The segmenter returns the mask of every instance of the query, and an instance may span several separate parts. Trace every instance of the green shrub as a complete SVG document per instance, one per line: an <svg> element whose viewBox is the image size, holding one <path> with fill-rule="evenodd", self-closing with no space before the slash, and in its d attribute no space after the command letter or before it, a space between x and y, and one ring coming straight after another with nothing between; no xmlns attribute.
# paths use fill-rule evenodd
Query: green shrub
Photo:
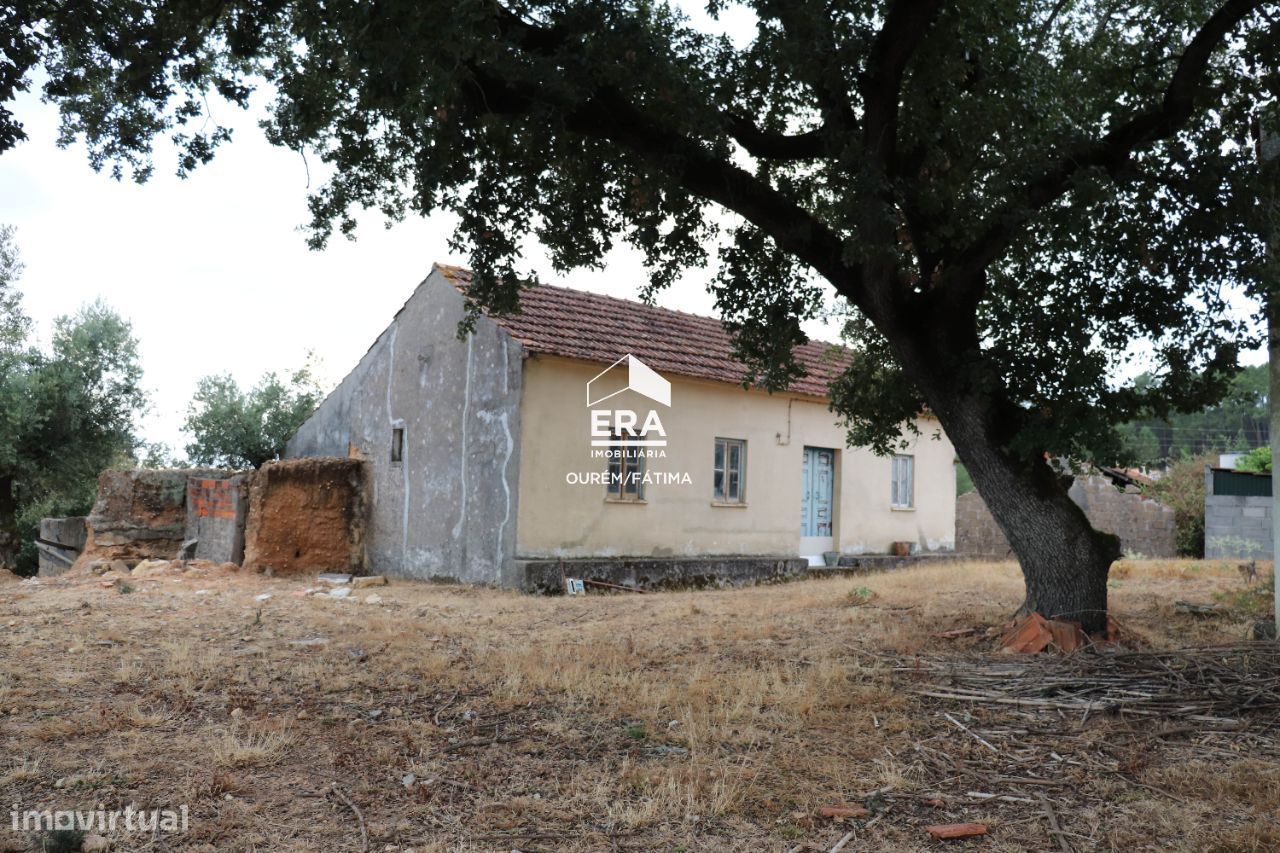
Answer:
<svg viewBox="0 0 1280 853"><path fill-rule="evenodd" d="M1217 457L1213 453L1184 458L1171 464L1166 474L1148 490L1150 495L1174 510L1175 534L1175 546L1180 555L1199 558L1204 556L1204 502L1205 498L1204 469L1206 464L1212 464Z"/></svg>

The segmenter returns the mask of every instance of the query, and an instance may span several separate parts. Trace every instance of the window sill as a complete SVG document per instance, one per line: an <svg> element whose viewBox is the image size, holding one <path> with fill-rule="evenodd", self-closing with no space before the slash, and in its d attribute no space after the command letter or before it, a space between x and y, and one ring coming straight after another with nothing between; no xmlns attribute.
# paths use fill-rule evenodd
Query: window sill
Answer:
<svg viewBox="0 0 1280 853"><path fill-rule="evenodd" d="M891 506L890 509L894 512L916 512L916 507L912 506Z"/></svg>
<svg viewBox="0 0 1280 853"><path fill-rule="evenodd" d="M606 497L603 502L610 504L635 505L646 505L649 501L642 499L629 499L610 497Z"/></svg>
<svg viewBox="0 0 1280 853"><path fill-rule="evenodd" d="M709 506L721 508L748 508L748 503L744 501L734 502L712 500Z"/></svg>

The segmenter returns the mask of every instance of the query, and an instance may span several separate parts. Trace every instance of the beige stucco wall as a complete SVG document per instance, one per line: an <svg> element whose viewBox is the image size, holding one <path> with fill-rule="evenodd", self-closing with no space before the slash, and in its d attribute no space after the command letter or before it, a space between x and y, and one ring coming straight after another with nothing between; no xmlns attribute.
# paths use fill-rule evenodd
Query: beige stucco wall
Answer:
<svg viewBox="0 0 1280 853"><path fill-rule="evenodd" d="M884 553L893 541L912 541L922 550L949 550L954 544L955 492L954 449L934 419L920 419L920 434L910 451L915 457L915 509L890 509L890 460L861 449L844 448L845 436L823 400L743 390L735 386L665 375L672 385L670 410L628 391L606 405L645 411L656 407L669 437L665 459L649 459L649 470L688 472L693 484L646 485L643 505L605 500L604 486L566 483L566 473L605 471L606 460L592 458L585 385L603 366L537 355L526 360L524 368L517 536L517 552L520 557L653 556L758 554L795 555L799 550L803 452L805 445L837 449L835 549L848 553ZM716 436L747 440L746 507L712 506L714 440Z"/></svg>

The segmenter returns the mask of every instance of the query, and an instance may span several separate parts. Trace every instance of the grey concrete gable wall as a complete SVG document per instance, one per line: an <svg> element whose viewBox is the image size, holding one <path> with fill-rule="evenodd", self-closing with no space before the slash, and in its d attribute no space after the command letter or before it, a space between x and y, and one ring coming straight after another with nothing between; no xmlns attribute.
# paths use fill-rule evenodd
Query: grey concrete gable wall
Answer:
<svg viewBox="0 0 1280 853"><path fill-rule="evenodd" d="M349 445L370 461L370 516L366 538L370 570L422 578L448 578L466 582L513 585L518 489L522 347L495 323L481 317L473 334L459 340L456 327L465 309L464 297L438 272L431 273L350 374L302 426L287 445L287 457L347 455ZM404 428L403 462L391 462L392 429Z"/></svg>

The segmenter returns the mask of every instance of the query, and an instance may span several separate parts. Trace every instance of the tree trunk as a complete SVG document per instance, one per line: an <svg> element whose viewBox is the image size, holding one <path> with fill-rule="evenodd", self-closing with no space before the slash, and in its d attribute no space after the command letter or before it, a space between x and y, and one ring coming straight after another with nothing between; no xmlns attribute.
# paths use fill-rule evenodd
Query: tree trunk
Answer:
<svg viewBox="0 0 1280 853"><path fill-rule="evenodd" d="M980 280L943 294L943 298L915 306L909 326L894 321L903 309L890 310L888 304L874 306L883 321L879 327L892 346L906 375L914 382L956 449L976 488L1019 560L1027 592L1018 613L1036 612L1045 617L1077 621L1088 634L1105 633L1107 626L1107 580L1111 564L1122 555L1117 536L1095 530L1082 509L1067 496L1072 478L1056 471L1041 452L1017 453L1012 449L1030 412L1003 396L1003 380L982 355L975 310L984 287Z"/></svg>
<svg viewBox="0 0 1280 853"><path fill-rule="evenodd" d="M1019 612L1037 612L1046 617L1079 621L1087 633L1105 632L1107 624L1107 581L1110 565L1121 556L1118 537L1095 530L1081 509L1066 494L1071 477L1058 474L1042 456L1018 460L990 436L986 406L973 399L947 402L937 413L982 498L1019 559L1026 584L1026 597Z"/></svg>
<svg viewBox="0 0 1280 853"><path fill-rule="evenodd" d="M21 544L17 531L17 508L13 476L0 476L0 568L15 570Z"/></svg>

